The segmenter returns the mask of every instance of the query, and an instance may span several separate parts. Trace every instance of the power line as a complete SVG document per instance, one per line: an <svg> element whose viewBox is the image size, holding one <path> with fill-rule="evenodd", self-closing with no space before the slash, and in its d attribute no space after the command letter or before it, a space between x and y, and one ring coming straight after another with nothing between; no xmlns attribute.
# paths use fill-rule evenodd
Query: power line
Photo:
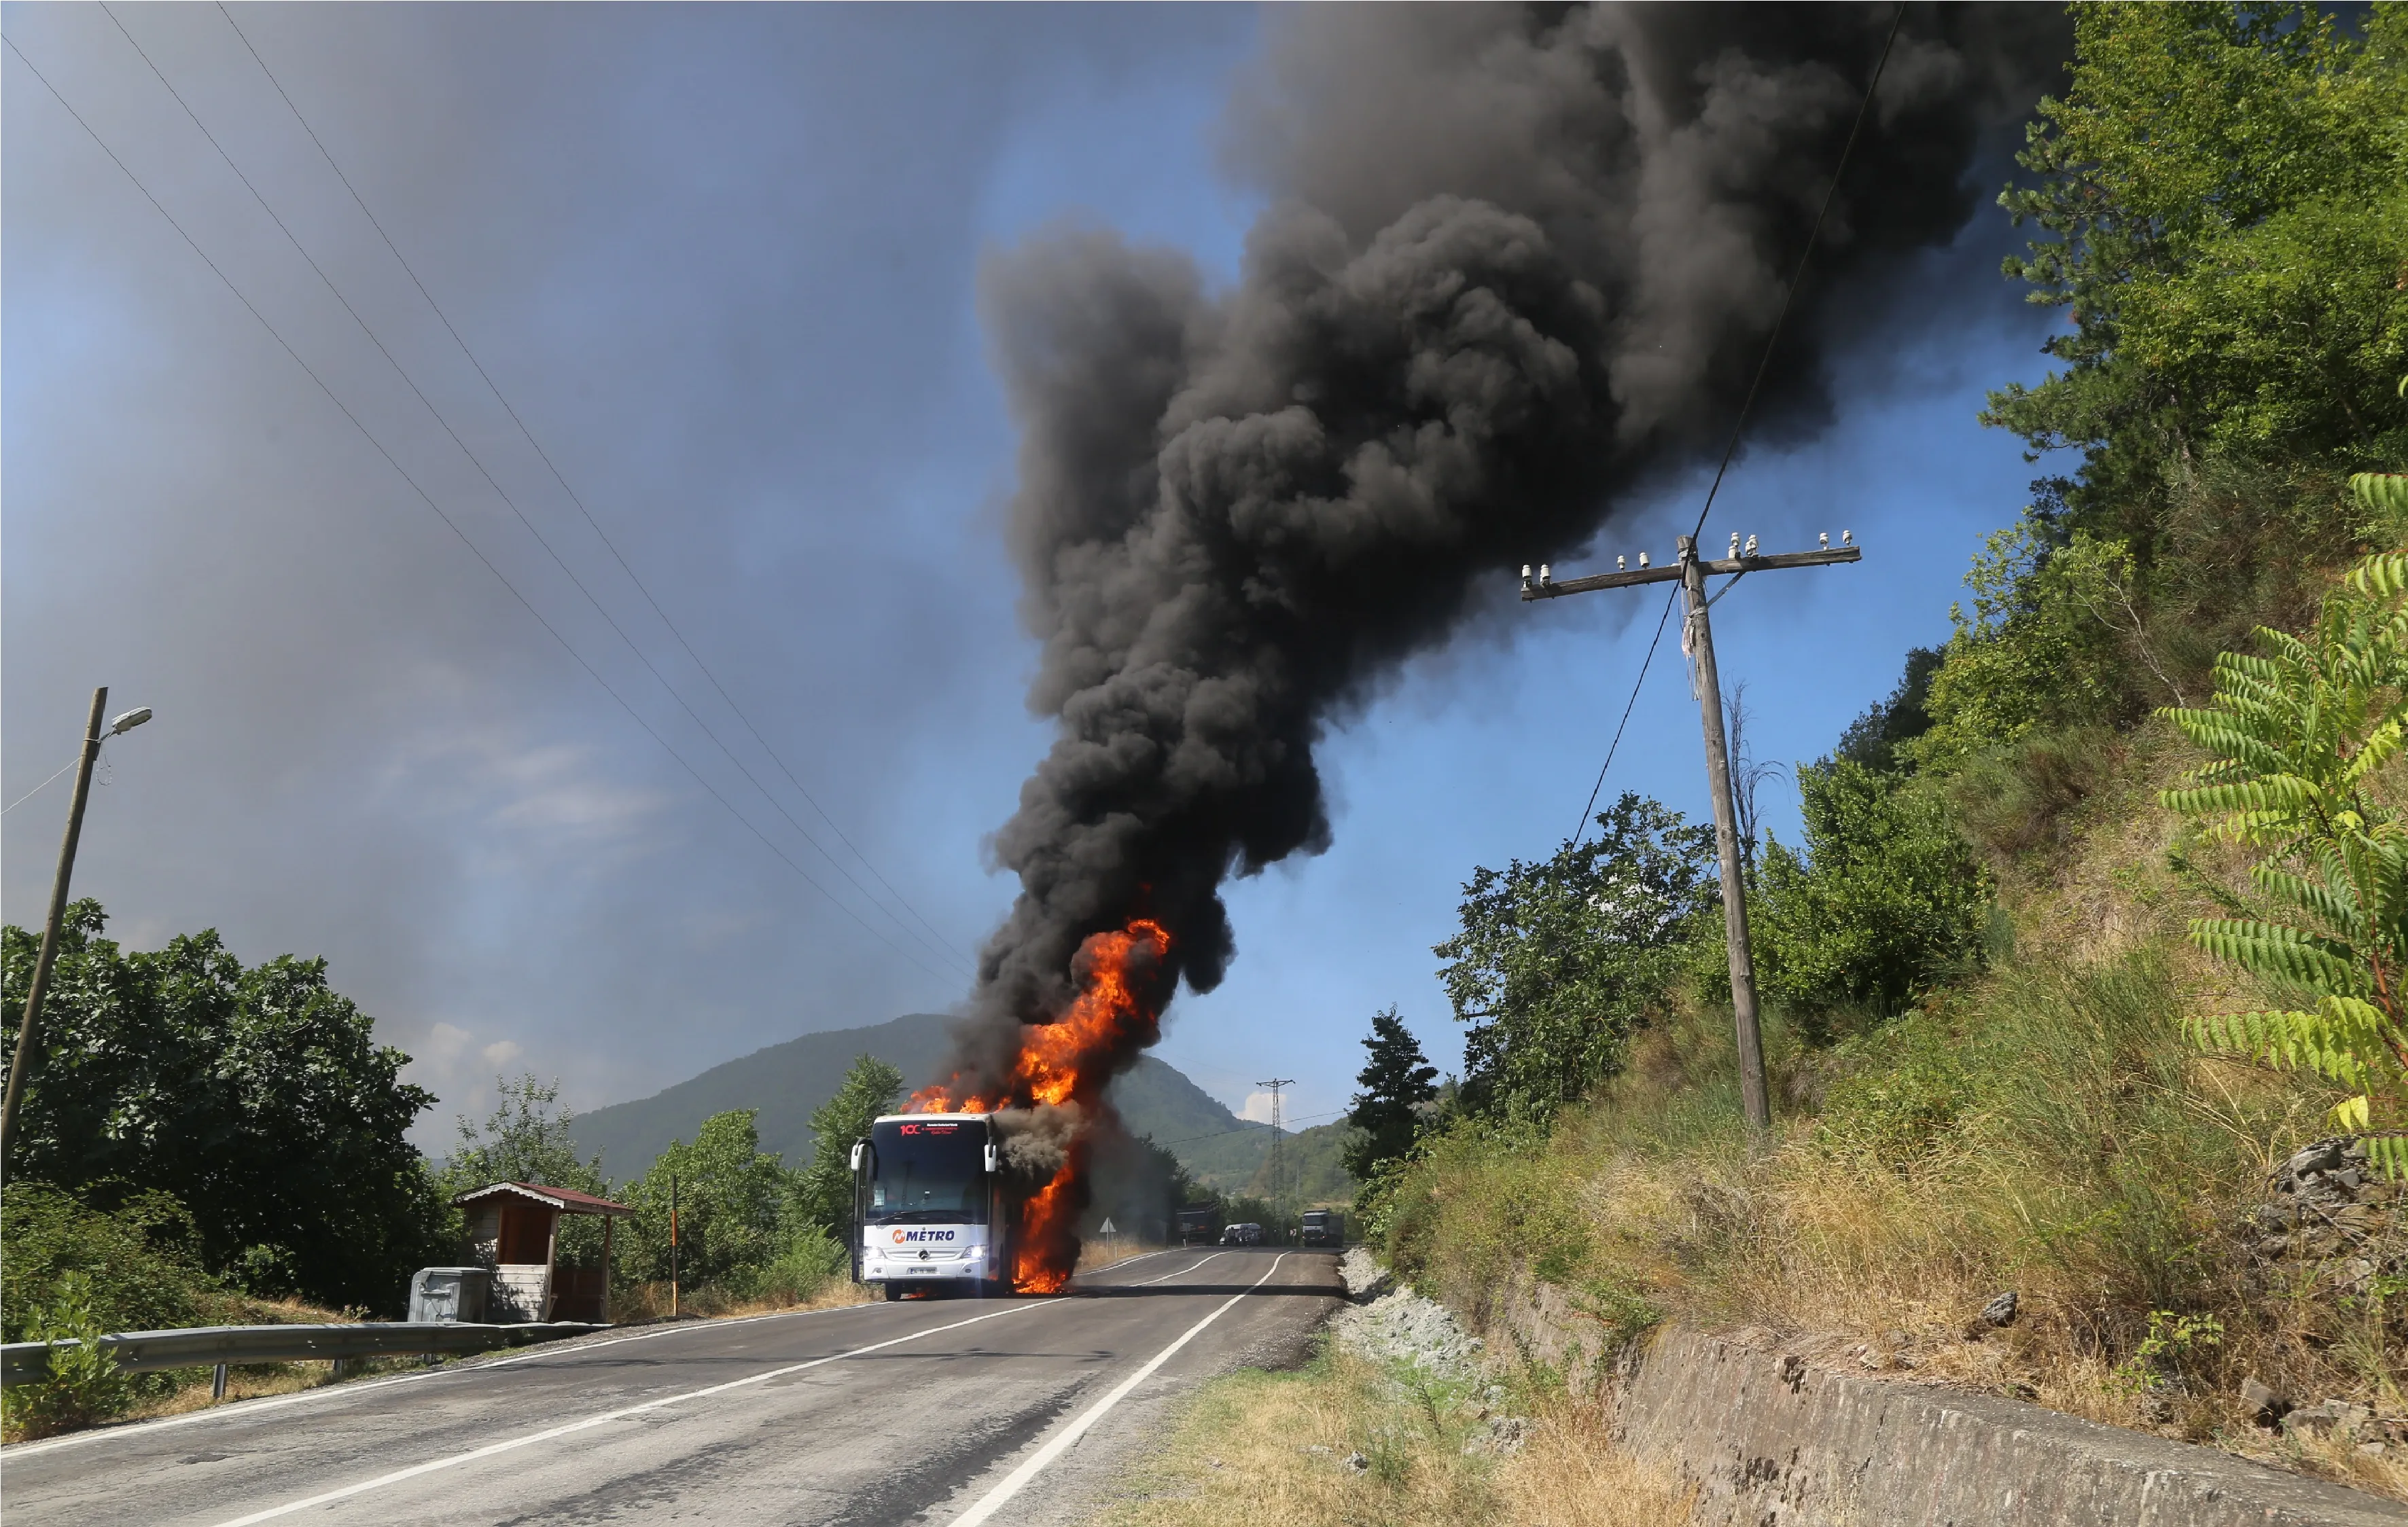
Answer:
<svg viewBox="0 0 2408 1527"><path fill-rule="evenodd" d="M1568 847L1576 848L1584 836L1596 801L1619 745L1668 621L1670 609L1679 592L1677 585L1670 591L1656 627L1604 761L1599 771L1573 837Z"/></svg>
<svg viewBox="0 0 2408 1527"><path fill-rule="evenodd" d="M765 800L871 905L895 922L907 938L919 940L921 936L885 906L781 804L667 679L488 469L290 228L105 0L100 7L293 247L490 488L626 647ZM975 975L955 952L939 943L930 948L939 960L953 962L961 975Z"/></svg>
<svg viewBox="0 0 2408 1527"><path fill-rule="evenodd" d="M0 39L49 92L287 354L438 519L581 668L722 806L802 878L899 955L934 978L949 980L900 947L817 881L743 815L638 713L561 634L486 555L294 349L64 95L11 38L0 34Z"/></svg>
<svg viewBox="0 0 2408 1527"><path fill-rule="evenodd" d="M1272 1127L1258 1120L1250 1120L1236 1128L1164 1142L1150 1142L1163 1148L1207 1139L1224 1137L1232 1135L1268 1129ZM1352 1111L1340 1108L1312 1115L1299 1116L1286 1121L1291 1125L1308 1120L1338 1117Z"/></svg>
<svg viewBox="0 0 2408 1527"><path fill-rule="evenodd" d="M604 530L459 333L325 145L221 0L218 9L420 293L476 372L596 537L604 545L664 625L730 710L811 808L888 893L950 952L953 947L850 838L759 730L669 616L612 538Z"/></svg>
<svg viewBox="0 0 2408 1527"><path fill-rule="evenodd" d="M1765 378L1785 321L1877 91L1878 84L1906 13L1905 0L1900 0L1841 155L1766 342L1765 347L1689 539L1697 541L1732 460L1756 395ZM1575 848L1586 833L1592 811L1660 640L1680 588L1670 590L1633 689L1570 845Z"/></svg>
<svg viewBox="0 0 2408 1527"><path fill-rule="evenodd" d="M22 805L76 766L80 759L71 759L67 764L5 807L0 807L1 816Z"/></svg>
<svg viewBox="0 0 2408 1527"><path fill-rule="evenodd" d="M1695 542L1699 536L1723 478L1729 465L1754 402L1767 373L1793 300L1803 279L1807 265L1876 93L1878 83L1906 12L1906 0L1900 0L1841 156L1799 260L1733 430L1690 538Z"/></svg>

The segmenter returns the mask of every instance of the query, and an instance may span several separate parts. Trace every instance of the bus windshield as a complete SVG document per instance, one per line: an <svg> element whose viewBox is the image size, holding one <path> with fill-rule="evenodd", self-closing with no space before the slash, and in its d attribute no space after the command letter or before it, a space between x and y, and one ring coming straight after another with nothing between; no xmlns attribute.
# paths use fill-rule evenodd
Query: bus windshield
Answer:
<svg viewBox="0 0 2408 1527"><path fill-rule="evenodd" d="M864 1215L867 1223L939 1222L984 1223L987 1196L982 1155L988 1134L983 1122L933 1118L925 1120L882 1120L872 1125L873 1159Z"/></svg>

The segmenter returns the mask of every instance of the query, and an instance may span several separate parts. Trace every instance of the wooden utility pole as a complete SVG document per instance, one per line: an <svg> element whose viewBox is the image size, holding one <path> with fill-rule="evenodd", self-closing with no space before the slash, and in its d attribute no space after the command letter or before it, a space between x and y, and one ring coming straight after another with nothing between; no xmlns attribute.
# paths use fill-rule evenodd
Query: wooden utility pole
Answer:
<svg viewBox="0 0 2408 1527"><path fill-rule="evenodd" d="M104 685L93 692L44 933L34 969L8 1075L4 1102L0 1102L0 1164L16 1136L17 1120L27 1072L37 1057L39 1016L47 984L54 963L92 775L101 747L108 690Z"/></svg>
<svg viewBox="0 0 2408 1527"><path fill-rule="evenodd" d="M1746 1118L1757 1129L1769 1127L1770 1120L1727 737L1708 613L1712 600L1705 595L1704 578L1724 573L1736 578L1753 571L1825 565L1860 561L1861 549L1849 544L1811 552L1770 555L1755 555L1753 537L1743 554L1734 535L1730 559L1700 562L1692 537L1680 536L1676 564L1627 570L1555 582L1545 566L1535 582L1525 568L1522 595L1525 602L1572 593L1679 579L1686 594L1683 650L1690 657L1700 707L1720 870L1742 1103Z"/></svg>

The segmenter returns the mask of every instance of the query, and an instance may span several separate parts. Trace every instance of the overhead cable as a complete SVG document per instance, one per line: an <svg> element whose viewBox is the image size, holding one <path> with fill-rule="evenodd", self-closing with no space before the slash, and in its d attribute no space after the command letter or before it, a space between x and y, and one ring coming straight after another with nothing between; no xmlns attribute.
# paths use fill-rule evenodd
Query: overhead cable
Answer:
<svg viewBox="0 0 2408 1527"><path fill-rule="evenodd" d="M821 805L777 749L772 747L670 617L613 539L598 522L441 307L351 180L221 0L217 8L428 306L598 540L604 545L664 625L730 710L810 807L888 893L950 953L954 947L893 884Z"/></svg>
<svg viewBox="0 0 2408 1527"><path fill-rule="evenodd" d="M1779 309L1690 537L1692 544L1699 537L1720 486L1731 464L1756 395L1766 377L1785 321L1873 101L1879 82L1906 13L1905 0L1900 0L1839 160ZM1673 602L1683 585L1674 584L1617 729L1570 847L1576 847L1585 834L1594 806L1660 639Z"/></svg>
<svg viewBox="0 0 2408 1527"><path fill-rule="evenodd" d="M0 40L19 59L279 345L423 502L581 668L715 800L809 884L889 948L936 980L950 980L871 924L798 864L729 801L631 705L559 631L478 546L285 338L49 78L12 39L0 33Z"/></svg>
<svg viewBox="0 0 2408 1527"><path fill-rule="evenodd" d="M320 264L105 0L101 8L247 190L434 420L527 532L635 656L755 790L850 884L911 939L922 937L886 907L777 800L657 667L501 485ZM972 972L957 954L940 942L930 949L967 977Z"/></svg>

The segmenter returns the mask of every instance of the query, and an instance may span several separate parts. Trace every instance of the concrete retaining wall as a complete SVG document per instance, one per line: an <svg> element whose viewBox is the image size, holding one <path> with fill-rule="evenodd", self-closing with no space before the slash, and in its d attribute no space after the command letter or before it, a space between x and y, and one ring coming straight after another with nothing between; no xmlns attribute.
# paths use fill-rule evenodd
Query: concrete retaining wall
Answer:
<svg viewBox="0 0 2408 1527"><path fill-rule="evenodd" d="M1611 1390L1622 1441L1635 1453L1670 1467L1701 1488L1697 1521L1704 1527L2408 1527L2408 1507L2359 1491L2280 1472L2220 1451L2073 1418L2029 1404L1939 1387L1860 1377L1811 1364L1801 1356L1676 1329L1657 1333L1642 1349L1605 1358L1601 1327L1559 1289L1523 1275L1496 1290L1487 1306L1473 1313L1497 1345L1561 1369L1577 1391Z"/></svg>
<svg viewBox="0 0 2408 1527"><path fill-rule="evenodd" d="M2370 1527L2408 1525L2408 1507L2345 1488L2284 1474L2219 1451L2091 1422L2008 1399L1856 1377L1809 1365L1805 1360L1676 1329L1660 1334L1626 1375L1619 1402L1621 1437L1636 1454L1669 1464L1702 1487L1697 1520L1711 1527Z"/></svg>

